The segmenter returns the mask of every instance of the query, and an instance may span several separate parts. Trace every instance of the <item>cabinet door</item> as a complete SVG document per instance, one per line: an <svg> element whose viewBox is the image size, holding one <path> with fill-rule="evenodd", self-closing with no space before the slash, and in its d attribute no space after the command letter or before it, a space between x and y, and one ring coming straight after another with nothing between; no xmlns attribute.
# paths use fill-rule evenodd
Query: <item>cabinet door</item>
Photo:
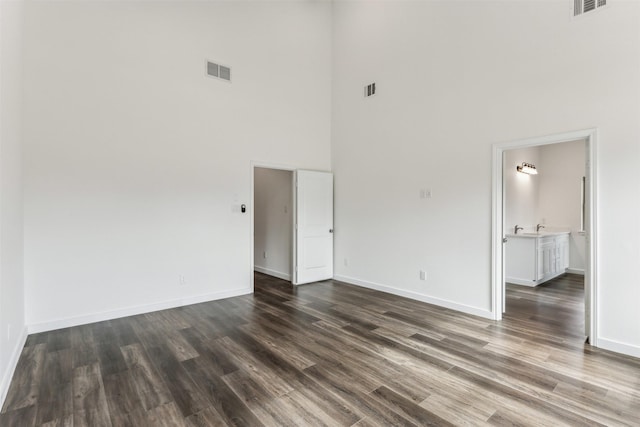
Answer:
<svg viewBox="0 0 640 427"><path fill-rule="evenodd" d="M540 246L537 251L536 281L540 282L543 278L545 274L544 271L544 264L545 266L544 259L544 249Z"/></svg>
<svg viewBox="0 0 640 427"><path fill-rule="evenodd" d="M513 283L525 284L529 286L535 286L537 277L536 276L537 271L536 262L536 244L535 239L524 237L510 237L507 241L505 253L505 272L506 276L505 281Z"/></svg>
<svg viewBox="0 0 640 427"><path fill-rule="evenodd" d="M548 246L544 248L544 277L548 276L552 273L553 255L553 248Z"/></svg>
<svg viewBox="0 0 640 427"><path fill-rule="evenodd" d="M556 261L557 255L555 249L555 240L551 237L543 237L540 242L543 253L543 279L546 279L553 275L557 268L556 265Z"/></svg>

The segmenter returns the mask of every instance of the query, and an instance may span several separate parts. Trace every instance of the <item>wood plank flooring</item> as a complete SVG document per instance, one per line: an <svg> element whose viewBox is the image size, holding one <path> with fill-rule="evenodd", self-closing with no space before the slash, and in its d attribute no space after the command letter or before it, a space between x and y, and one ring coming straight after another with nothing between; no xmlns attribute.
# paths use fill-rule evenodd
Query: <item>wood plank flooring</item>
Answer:
<svg viewBox="0 0 640 427"><path fill-rule="evenodd" d="M640 360L592 348L583 344L582 277L566 275L533 289L508 285L507 314L499 323L383 293L332 281L297 287L257 273L255 294L28 336L1 415L0 426L322 426L527 425L535 426L582 425L640 425Z"/></svg>

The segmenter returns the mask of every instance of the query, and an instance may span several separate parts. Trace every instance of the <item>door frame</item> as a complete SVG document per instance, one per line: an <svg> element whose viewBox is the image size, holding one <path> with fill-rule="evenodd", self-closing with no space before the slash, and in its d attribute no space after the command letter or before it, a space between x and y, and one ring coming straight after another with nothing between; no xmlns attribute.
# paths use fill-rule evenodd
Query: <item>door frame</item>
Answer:
<svg viewBox="0 0 640 427"><path fill-rule="evenodd" d="M292 285L295 279L296 253L296 239L295 220L297 213L297 197L295 189L295 185L296 178L295 173L298 168L292 166L256 161L251 161L250 180L250 197L251 205L249 206L250 216L250 264L251 278L250 280L252 292L255 290L254 270L255 264L254 254L255 250L255 240L254 236L255 230L255 217L254 213L255 189L255 169L260 168L289 171L292 172L292 181L291 185L292 199L292 205L291 209L292 217L292 241L291 278Z"/></svg>
<svg viewBox="0 0 640 427"><path fill-rule="evenodd" d="M586 164L585 173L587 184L585 190L585 235L586 245L585 268L585 333L589 338L589 344L598 347L598 319L599 309L597 264L597 187L597 128L586 129L563 133L493 144L492 169L492 311L493 320L501 320L504 309L503 299L505 291L504 286L505 274L503 238L505 234L504 223L504 153L509 150L539 146L579 140L585 140L586 148Z"/></svg>

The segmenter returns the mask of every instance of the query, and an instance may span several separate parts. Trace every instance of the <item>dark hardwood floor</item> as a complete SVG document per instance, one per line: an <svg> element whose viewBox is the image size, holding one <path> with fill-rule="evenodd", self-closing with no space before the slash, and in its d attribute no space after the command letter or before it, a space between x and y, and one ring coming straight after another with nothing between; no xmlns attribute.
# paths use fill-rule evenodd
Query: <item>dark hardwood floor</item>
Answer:
<svg viewBox="0 0 640 427"><path fill-rule="evenodd" d="M584 276L572 274L566 274L555 279L533 288L529 287L507 284L507 300L504 318L510 324L518 325L521 327L539 331L548 330L556 335L565 337L567 341L583 342L586 338L584 334L585 329L584 320Z"/></svg>
<svg viewBox="0 0 640 427"><path fill-rule="evenodd" d="M387 294L331 281L295 287L276 279L256 273L256 294L28 336L0 418L0 426L183 426L266 426L527 425L537 426L580 425L640 425L640 360L592 348L582 342L582 285L579 277L567 275L534 289L508 286L508 312L499 323Z"/></svg>

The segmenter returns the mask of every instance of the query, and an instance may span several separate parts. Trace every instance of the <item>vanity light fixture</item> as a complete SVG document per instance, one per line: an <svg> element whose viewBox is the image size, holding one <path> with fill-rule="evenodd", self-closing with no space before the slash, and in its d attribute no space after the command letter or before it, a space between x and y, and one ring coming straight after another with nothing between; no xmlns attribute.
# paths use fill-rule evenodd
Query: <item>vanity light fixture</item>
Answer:
<svg viewBox="0 0 640 427"><path fill-rule="evenodd" d="M519 165L516 167L517 171L523 173L533 175L538 174L537 170L535 165L529 163L523 162L522 165Z"/></svg>

